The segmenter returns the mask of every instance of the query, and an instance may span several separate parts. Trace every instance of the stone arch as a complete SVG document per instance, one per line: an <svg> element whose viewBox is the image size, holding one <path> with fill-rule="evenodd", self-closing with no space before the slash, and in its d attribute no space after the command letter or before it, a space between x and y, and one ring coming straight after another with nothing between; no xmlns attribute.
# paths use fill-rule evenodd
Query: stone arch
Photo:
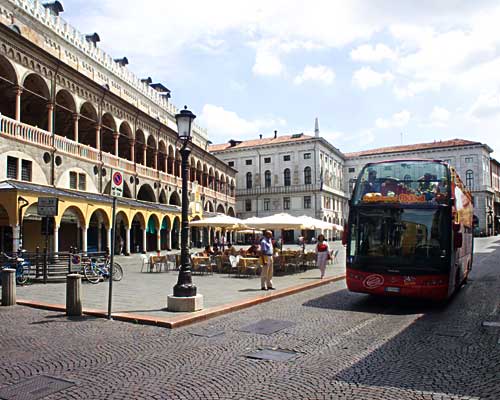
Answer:
<svg viewBox="0 0 500 400"><path fill-rule="evenodd" d="M157 149L156 142L154 136L150 134L147 139L146 161L146 166L154 169L154 165L156 161L155 158L155 154Z"/></svg>
<svg viewBox="0 0 500 400"><path fill-rule="evenodd" d="M161 250L168 250L171 248L170 241L171 222L169 216L164 216L160 227L160 238Z"/></svg>
<svg viewBox="0 0 500 400"><path fill-rule="evenodd" d="M206 163L203 163L202 172L202 181L201 183L203 187L207 187L208 185L208 168Z"/></svg>
<svg viewBox="0 0 500 400"><path fill-rule="evenodd" d="M204 211L213 212L214 212L214 207L212 202L211 201L207 201L205 204Z"/></svg>
<svg viewBox="0 0 500 400"><path fill-rule="evenodd" d="M179 241L180 228L181 222L180 224L180 219L177 215L173 220L172 224L171 237L171 245L173 249L179 249L180 247L180 239Z"/></svg>
<svg viewBox="0 0 500 400"><path fill-rule="evenodd" d="M220 203L217 207L217 213L220 213L225 214L224 206L221 204Z"/></svg>
<svg viewBox="0 0 500 400"><path fill-rule="evenodd" d="M173 146L171 145L168 146L167 165L167 173L173 175L174 175L175 169L175 151Z"/></svg>
<svg viewBox="0 0 500 400"><path fill-rule="evenodd" d="M103 152L114 154L114 135L117 130L116 122L114 117L110 113L106 113L102 116L101 123L101 147Z"/></svg>
<svg viewBox="0 0 500 400"><path fill-rule="evenodd" d="M47 106L50 98L50 92L46 82L39 74L31 73L26 76L23 82L23 90L21 96L21 113L20 118L21 122L47 130L49 129L48 124L48 110Z"/></svg>
<svg viewBox="0 0 500 400"><path fill-rule="evenodd" d="M132 198L131 192L129 187L128 183L124 181L123 192L123 197L126 198ZM104 192L104 193L109 195L111 191L111 181L108 181L108 182L105 187Z"/></svg>
<svg viewBox="0 0 500 400"><path fill-rule="evenodd" d="M145 165L144 149L146 145L145 136L143 131L139 129L139 130L136 131L135 138L135 162L139 164Z"/></svg>
<svg viewBox="0 0 500 400"><path fill-rule="evenodd" d="M130 234L126 234L130 228L130 224L129 219L127 215L124 211L120 210L116 215L115 223L116 225L115 248L115 254L128 254L130 248L129 244L130 240ZM120 244L123 243L123 245Z"/></svg>
<svg viewBox="0 0 500 400"><path fill-rule="evenodd" d="M171 195L170 194L169 203L171 205L181 206L181 199L177 191L173 191Z"/></svg>
<svg viewBox="0 0 500 400"><path fill-rule="evenodd" d="M159 199L159 203L162 204L168 204L167 202L167 198L166 193L164 189L163 188L160 192Z"/></svg>
<svg viewBox="0 0 500 400"><path fill-rule="evenodd" d="M132 130L128 122L124 120L120 125L119 131L118 148L118 156L128 160L132 160L130 148L130 141L133 139Z"/></svg>
<svg viewBox="0 0 500 400"><path fill-rule="evenodd" d="M141 211L137 211L132 219L130 235L131 249L130 249L132 253L138 253L146 250L146 247L144 231L146 228L146 221L144 216Z"/></svg>
<svg viewBox="0 0 500 400"><path fill-rule="evenodd" d="M15 68L7 58L1 55L0 56L0 113L10 118L15 119L16 95L15 89L18 84L18 77Z"/></svg>
<svg viewBox="0 0 500 400"><path fill-rule="evenodd" d="M84 249L84 243L82 237L85 232L82 228L87 226L84 214L78 206L74 205L71 205L60 212L60 217L56 217L56 223L59 227L58 232L58 248L54 250L63 251L69 251L71 246L80 249Z"/></svg>
<svg viewBox="0 0 500 400"><path fill-rule="evenodd" d="M146 251L157 251L161 249L156 246L158 245L157 240L157 235L160 228L159 218L155 214L151 214L148 220L146 227Z"/></svg>
<svg viewBox="0 0 500 400"><path fill-rule="evenodd" d="M105 250L111 246L107 241L107 230L110 226L109 219L107 213L102 209L97 209L90 215L89 222L87 232L87 248L89 252L100 252Z"/></svg>
<svg viewBox="0 0 500 400"><path fill-rule="evenodd" d="M140 188L138 193L137 195L137 199L140 200L150 202L156 202L156 196L154 191L152 187L148 184L143 184Z"/></svg>
<svg viewBox="0 0 500 400"><path fill-rule="evenodd" d="M57 135L66 137L72 140L75 140L74 129L74 117L76 113L76 104L72 94L63 88L56 93L55 112L54 125L53 130Z"/></svg>
<svg viewBox="0 0 500 400"><path fill-rule="evenodd" d="M10 217L6 208L0 203L0 251L5 252L11 252L14 250L14 246L13 239L14 241L13 233L10 221ZM25 244L27 239L24 239ZM26 244L23 245L26 247ZM0 86L1 88L1 81Z"/></svg>
<svg viewBox="0 0 500 400"><path fill-rule="evenodd" d="M167 150L165 142L161 139L158 146L158 167L157 169L161 171L166 172L167 168L166 167L167 154Z"/></svg>
<svg viewBox="0 0 500 400"><path fill-rule="evenodd" d="M210 189L214 189L215 176L213 167L210 167L209 169L208 186Z"/></svg>
<svg viewBox="0 0 500 400"><path fill-rule="evenodd" d="M78 141L83 144L90 146L97 149L96 136L96 129L98 123L98 119L97 112L93 104L89 102L84 102L80 108L80 118L78 124Z"/></svg>
<svg viewBox="0 0 500 400"><path fill-rule="evenodd" d="M235 213L233 207L229 206L231 207L228 207L227 214L228 215L232 217L235 217Z"/></svg>

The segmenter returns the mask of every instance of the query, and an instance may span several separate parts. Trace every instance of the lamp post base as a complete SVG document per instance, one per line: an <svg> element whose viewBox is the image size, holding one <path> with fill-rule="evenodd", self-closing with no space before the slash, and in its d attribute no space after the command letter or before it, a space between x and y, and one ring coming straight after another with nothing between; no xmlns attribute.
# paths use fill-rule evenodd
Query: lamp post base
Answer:
<svg viewBox="0 0 500 400"><path fill-rule="evenodd" d="M167 310L171 312L191 312L198 311L203 309L203 295L199 294L189 297L179 297L172 295L168 295L167 306Z"/></svg>

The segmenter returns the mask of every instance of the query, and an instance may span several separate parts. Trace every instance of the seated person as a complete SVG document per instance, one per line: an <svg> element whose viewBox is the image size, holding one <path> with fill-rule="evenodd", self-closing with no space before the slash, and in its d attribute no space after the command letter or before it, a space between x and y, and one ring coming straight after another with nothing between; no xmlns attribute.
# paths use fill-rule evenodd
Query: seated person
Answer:
<svg viewBox="0 0 500 400"><path fill-rule="evenodd" d="M229 243L227 248L224 253L226 255L231 255L235 256L238 255L238 251L235 248L231 243Z"/></svg>
<svg viewBox="0 0 500 400"><path fill-rule="evenodd" d="M211 249L210 245L207 245L202 253L202 256L210 256L215 254L215 252Z"/></svg>
<svg viewBox="0 0 500 400"><path fill-rule="evenodd" d="M369 193L380 193L381 191L381 185L379 181L377 179L377 172L374 170L370 170L368 174L368 180L364 182L364 194Z"/></svg>
<svg viewBox="0 0 500 400"><path fill-rule="evenodd" d="M247 249L246 254L248 256L258 256L259 251L259 247L257 244L253 244Z"/></svg>

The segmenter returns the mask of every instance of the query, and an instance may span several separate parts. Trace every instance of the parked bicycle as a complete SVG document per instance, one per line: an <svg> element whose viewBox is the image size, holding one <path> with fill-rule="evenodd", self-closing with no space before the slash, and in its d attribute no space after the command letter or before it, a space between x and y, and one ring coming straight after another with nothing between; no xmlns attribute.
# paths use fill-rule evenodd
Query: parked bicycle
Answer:
<svg viewBox="0 0 500 400"><path fill-rule="evenodd" d="M9 261L1 267L1 269L8 268L14 268L16 271L16 283L19 285L27 285L32 283L32 278L31 263L27 260L21 257L22 253L26 250L19 250L16 255L10 256L4 252L0 254ZM0 285L1 283L1 274L0 272Z"/></svg>
<svg viewBox="0 0 500 400"><path fill-rule="evenodd" d="M94 257L82 262L82 266L83 274L88 281L93 284L97 284L102 279L108 279L110 276L110 260L108 256L103 261L98 261ZM123 270L120 264L114 261L113 266L113 281L120 281L123 277Z"/></svg>

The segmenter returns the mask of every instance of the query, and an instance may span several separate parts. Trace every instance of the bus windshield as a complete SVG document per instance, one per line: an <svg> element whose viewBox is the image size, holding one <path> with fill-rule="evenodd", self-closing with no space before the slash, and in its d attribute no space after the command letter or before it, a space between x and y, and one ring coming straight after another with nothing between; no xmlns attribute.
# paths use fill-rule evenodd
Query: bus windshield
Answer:
<svg viewBox="0 0 500 400"><path fill-rule="evenodd" d="M409 269L432 270L442 270L447 268L450 254L450 240L449 236L451 216L448 207L440 206L432 209L391 208L379 208L365 207L353 210L352 223L350 227L351 237L349 245L349 260L354 268L367 267L387 267L399 270Z"/></svg>
<svg viewBox="0 0 500 400"><path fill-rule="evenodd" d="M447 166L441 162L433 161L393 161L366 165L361 172L352 199L353 204L368 202L426 203L433 203L444 204L450 198L450 186Z"/></svg>

